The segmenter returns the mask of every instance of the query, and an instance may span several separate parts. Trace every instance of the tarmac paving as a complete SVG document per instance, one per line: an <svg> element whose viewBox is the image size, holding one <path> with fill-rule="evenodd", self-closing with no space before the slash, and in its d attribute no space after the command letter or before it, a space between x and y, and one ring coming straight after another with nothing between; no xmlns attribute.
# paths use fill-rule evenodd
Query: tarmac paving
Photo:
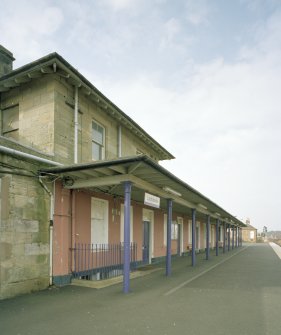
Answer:
<svg viewBox="0 0 281 335"><path fill-rule="evenodd" d="M215 256L212 252L210 260L206 261L203 253L197 256L197 265L192 268L190 257L183 257L172 261L172 275L166 278L162 263L149 270L149 274L131 280L130 293L125 296L122 292L122 282L100 289L71 285L60 288L53 287L44 291L0 301L0 334L10 335L89 334L99 335L110 334L153 334L170 335L177 334L252 335L279 335L281 327L281 260L269 244L252 244Z"/></svg>

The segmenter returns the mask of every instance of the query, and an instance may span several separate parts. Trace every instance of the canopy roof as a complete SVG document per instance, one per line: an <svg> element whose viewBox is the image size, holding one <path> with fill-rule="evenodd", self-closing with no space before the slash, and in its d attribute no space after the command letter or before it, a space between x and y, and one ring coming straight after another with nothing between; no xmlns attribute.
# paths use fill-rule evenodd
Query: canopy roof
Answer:
<svg viewBox="0 0 281 335"><path fill-rule="evenodd" d="M167 199L173 199L173 210L179 213L190 215L190 208L196 208L199 218L209 214L213 218L238 226L246 226L242 222L189 185L181 180L157 163L145 155L136 156L100 161L96 162L59 167L46 168L39 171L42 176L53 176L61 178L65 188L72 189L88 189L116 196L123 197L124 193L123 183L126 181L131 181L133 185L132 190L132 200L142 203L144 202L144 192L160 197L160 207L165 210L167 206Z"/></svg>

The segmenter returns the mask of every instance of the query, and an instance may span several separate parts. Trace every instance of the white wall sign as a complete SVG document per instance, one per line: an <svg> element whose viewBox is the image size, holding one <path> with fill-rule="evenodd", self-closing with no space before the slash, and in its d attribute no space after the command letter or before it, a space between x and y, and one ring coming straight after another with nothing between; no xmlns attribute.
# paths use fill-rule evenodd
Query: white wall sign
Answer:
<svg viewBox="0 0 281 335"><path fill-rule="evenodd" d="M145 193L144 202L144 204L152 207L159 208L160 206L160 198L156 196L152 195L148 193Z"/></svg>

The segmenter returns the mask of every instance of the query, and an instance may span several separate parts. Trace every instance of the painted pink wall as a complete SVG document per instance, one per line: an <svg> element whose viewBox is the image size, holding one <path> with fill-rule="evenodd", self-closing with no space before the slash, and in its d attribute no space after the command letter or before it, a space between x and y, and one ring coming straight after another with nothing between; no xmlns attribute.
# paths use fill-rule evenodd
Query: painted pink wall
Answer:
<svg viewBox="0 0 281 335"><path fill-rule="evenodd" d="M166 254L166 247L164 244L164 212L160 210L155 210L154 215L154 257L158 257L165 256Z"/></svg>
<svg viewBox="0 0 281 335"><path fill-rule="evenodd" d="M76 191L75 194L75 216L74 220L75 224L75 237L74 239L75 243L85 243L90 244L91 242L91 229L90 231L91 223L91 198L90 194L84 192Z"/></svg>
<svg viewBox="0 0 281 335"><path fill-rule="evenodd" d="M120 243L120 229L121 211L121 204L123 200L111 197L107 195L103 194L85 191L70 191L62 188L61 183L56 183L55 202L54 229L53 254L53 270L54 276L68 274L71 270L72 257L70 249L74 247L74 243L91 243L91 197L95 197L108 200L109 208L108 218L109 220L109 235L108 237L109 243ZM154 257L166 256L166 247L164 244L164 211L160 209L154 209ZM133 241L137 243L137 259L142 261L143 225L143 208L150 208L141 204L137 204L132 201L133 211ZM183 251L187 251L189 237L188 224L189 217L184 215L183 220ZM204 223L200 223L200 247L204 248L205 244ZM172 240L171 246L172 254L177 254L178 244L178 240ZM176 220L178 216L183 216L174 212L172 220ZM73 195L73 208L72 205L72 193Z"/></svg>

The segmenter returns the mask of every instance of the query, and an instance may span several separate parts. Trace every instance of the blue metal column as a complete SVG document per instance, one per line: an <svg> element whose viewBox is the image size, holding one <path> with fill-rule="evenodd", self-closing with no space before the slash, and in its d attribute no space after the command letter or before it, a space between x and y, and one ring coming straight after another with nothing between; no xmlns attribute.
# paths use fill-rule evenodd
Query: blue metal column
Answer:
<svg viewBox="0 0 281 335"><path fill-rule="evenodd" d="M231 226L232 236L232 249L234 249L234 225Z"/></svg>
<svg viewBox="0 0 281 335"><path fill-rule="evenodd" d="M196 256L195 252L196 248L196 209L192 209L192 266L195 266L196 264Z"/></svg>
<svg viewBox="0 0 281 335"><path fill-rule="evenodd" d="M131 193L131 186L132 186L131 182L127 181L124 184L124 191L125 195L124 204L124 255L123 276L123 292L125 293L129 293L130 285L130 215Z"/></svg>
<svg viewBox="0 0 281 335"><path fill-rule="evenodd" d="M219 221L217 218L216 223L216 256L220 255L219 254Z"/></svg>
<svg viewBox="0 0 281 335"><path fill-rule="evenodd" d="M166 276L170 276L171 274L171 232L172 214L172 201L173 200L169 199L167 201L167 241L166 260Z"/></svg>
<svg viewBox="0 0 281 335"><path fill-rule="evenodd" d="M223 222L223 228L224 226L223 235L223 253L225 253L226 249L226 224L227 223Z"/></svg>
<svg viewBox="0 0 281 335"><path fill-rule="evenodd" d="M206 218L207 219L206 222L206 260L209 260L210 252L210 245L209 247L210 241L210 215L207 215Z"/></svg>
<svg viewBox="0 0 281 335"><path fill-rule="evenodd" d="M230 224L227 224L228 232L228 236L227 234L228 240L228 251L230 251Z"/></svg>

